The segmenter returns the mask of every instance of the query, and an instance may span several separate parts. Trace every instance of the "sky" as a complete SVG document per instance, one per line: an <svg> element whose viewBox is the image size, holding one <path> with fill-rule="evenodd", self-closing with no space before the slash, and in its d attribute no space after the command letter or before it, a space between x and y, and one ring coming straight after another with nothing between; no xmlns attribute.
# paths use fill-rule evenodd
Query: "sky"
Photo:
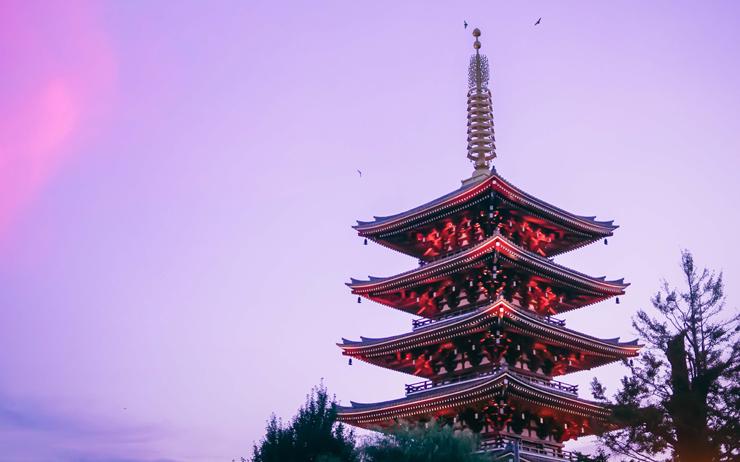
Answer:
<svg viewBox="0 0 740 462"><path fill-rule="evenodd" d="M350 367L335 344L342 338L391 336L411 329L409 316L373 303L358 304L344 285L351 277L391 275L414 267L415 260L376 245L364 246L350 227L356 221L403 211L456 189L473 168L465 157L467 62L472 51L471 27L481 27L482 51L489 56L497 141L496 170L513 184L560 208L620 224L609 245L597 244L558 257L558 262L595 276L624 277L632 284L618 306L610 300L566 315L568 326L601 337L635 338L630 319L638 308L646 308L662 277L678 282L680 249L690 248L699 264L724 271L730 311L739 304L740 253L737 246L740 149L740 5L735 2L519 2L487 1L453 2L145 2L0 1L0 448L0 462L71 461L225 461L249 455L271 413L288 419L321 379L342 404L398 398L412 377L359 362ZM624 369L617 364L563 378L585 390L597 374L613 392ZM593 443L581 440L568 447L589 449Z"/></svg>

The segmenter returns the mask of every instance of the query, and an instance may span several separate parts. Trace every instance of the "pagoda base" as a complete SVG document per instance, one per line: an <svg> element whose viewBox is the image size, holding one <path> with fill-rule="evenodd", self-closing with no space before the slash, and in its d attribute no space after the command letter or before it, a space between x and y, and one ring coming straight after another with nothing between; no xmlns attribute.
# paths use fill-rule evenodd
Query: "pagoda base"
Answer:
<svg viewBox="0 0 740 462"><path fill-rule="evenodd" d="M480 451L491 455L494 462L555 462L572 461L584 462L590 460L582 455L568 451L562 450L562 444L537 443L521 439L501 436L496 438L488 440L484 440L481 444Z"/></svg>

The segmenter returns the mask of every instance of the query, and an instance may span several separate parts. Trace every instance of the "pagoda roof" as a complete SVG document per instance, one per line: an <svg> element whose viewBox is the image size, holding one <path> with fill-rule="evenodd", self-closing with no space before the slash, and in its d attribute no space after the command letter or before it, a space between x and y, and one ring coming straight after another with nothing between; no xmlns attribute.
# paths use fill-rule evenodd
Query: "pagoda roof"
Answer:
<svg viewBox="0 0 740 462"><path fill-rule="evenodd" d="M352 289L352 293L367 296L371 293L376 294L387 293L414 286L424 282L438 279L472 265L497 251L501 256L525 267L534 274L543 275L565 283L570 286L608 297L623 294L625 288L629 286L623 279L608 280L604 277L593 277L558 264L552 260L523 249L497 233L483 241L462 251L439 260L390 277L377 277L369 276L368 280L351 279L347 285Z"/></svg>
<svg viewBox="0 0 740 462"><path fill-rule="evenodd" d="M382 338L371 338L361 337L360 341L345 340L337 345L343 349L345 355L372 358L407 349L440 343L456 337L482 331L490 327L498 316L503 316L505 322L524 334L543 337L550 341L545 343L586 350L592 354L607 357L604 363L635 355L642 346L635 340L627 342L619 342L619 337L611 339L601 339L584 334L547 321L545 318L516 307L502 298L492 304L461 315L428 325L408 333Z"/></svg>
<svg viewBox="0 0 740 462"><path fill-rule="evenodd" d="M398 419L434 413L446 409L462 407L472 404L497 400L506 395L513 395L524 400L563 412L605 421L610 412L599 403L578 398L573 394L545 384L532 381L505 368L501 368L488 375L447 385L440 386L410 394L403 398L374 403L363 403L351 402L351 406L338 406L338 417L342 421L361 426L371 427L393 419Z"/></svg>
<svg viewBox="0 0 740 462"><path fill-rule="evenodd" d="M357 221L357 225L352 227L362 236L370 237L400 231L433 219L436 215L451 213L492 192L496 192L512 202L532 211L543 218L566 226L574 230L594 236L596 238L610 236L618 226L613 224L613 220L609 221L597 221L594 216L585 216L573 214L539 199L514 186L497 173L493 173L480 182L469 184L424 204L401 213L387 216L375 216L373 221Z"/></svg>

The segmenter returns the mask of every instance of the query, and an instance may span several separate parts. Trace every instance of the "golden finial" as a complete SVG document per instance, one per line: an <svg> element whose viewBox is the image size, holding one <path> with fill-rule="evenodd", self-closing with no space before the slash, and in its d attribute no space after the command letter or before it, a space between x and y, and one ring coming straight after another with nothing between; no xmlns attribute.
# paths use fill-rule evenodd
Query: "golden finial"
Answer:
<svg viewBox="0 0 740 462"><path fill-rule="evenodd" d="M496 156L494 130L491 97L491 93L488 88L489 70L487 57L479 52L481 45L479 38L481 34L480 29L474 28L472 35L476 38L473 46L476 51L475 55L471 57L468 72L468 83L469 87L468 98L468 152L467 156L474 164L474 171L472 177L463 181L463 184L479 181L489 176L491 163Z"/></svg>
<svg viewBox="0 0 740 462"><path fill-rule="evenodd" d="M476 51L475 55L471 57L469 69L469 87L471 88L475 87L479 91L487 86L489 75L488 61L486 56L479 53L479 49L481 48L481 43L478 38L482 35L480 29L474 28L472 35L476 38L473 46Z"/></svg>

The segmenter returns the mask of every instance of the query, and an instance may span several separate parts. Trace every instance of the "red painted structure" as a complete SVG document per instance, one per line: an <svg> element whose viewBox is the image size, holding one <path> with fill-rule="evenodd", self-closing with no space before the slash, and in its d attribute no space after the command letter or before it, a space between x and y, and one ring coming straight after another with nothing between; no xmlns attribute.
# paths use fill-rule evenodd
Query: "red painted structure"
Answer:
<svg viewBox="0 0 740 462"><path fill-rule="evenodd" d="M615 224L577 215L551 205L517 188L492 170L486 170L495 153L492 114L469 107L469 119L478 124L476 135L486 143L469 143L469 156L476 164L474 175L455 191L406 212L355 225L359 236L419 259L419 266L396 276L353 280L348 285L355 295L420 317L408 333L382 338L344 339L339 345L345 356L418 377L423 380L407 385L405 398L370 404L355 403L339 409L340 420L363 428L385 430L403 423L424 424L432 419L481 434L485 447L503 450L502 440L513 442L517 452L528 453L528 460L555 460L566 456L561 443L579 436L611 430L608 411L598 404L578 397L577 388L552 378L636 356L641 347L636 341L619 343L619 339L600 339L566 328L564 321L552 317L621 295L628 285L622 281L592 277L555 263L551 257L612 236ZM490 108L490 95L480 75L488 76L478 51L471 61L471 91L479 107ZM476 157L476 150L485 149L485 157Z"/></svg>

